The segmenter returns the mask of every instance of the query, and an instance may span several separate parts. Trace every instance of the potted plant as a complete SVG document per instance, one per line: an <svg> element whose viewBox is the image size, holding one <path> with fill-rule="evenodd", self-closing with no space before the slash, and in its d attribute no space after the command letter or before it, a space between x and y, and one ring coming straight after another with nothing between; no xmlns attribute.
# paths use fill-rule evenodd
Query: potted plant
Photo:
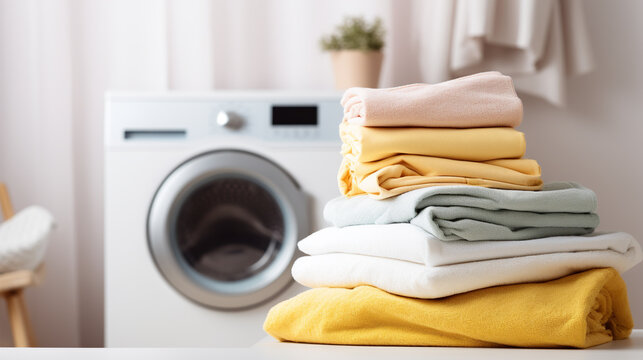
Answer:
<svg viewBox="0 0 643 360"><path fill-rule="evenodd" d="M377 18L370 24L360 17L348 17L336 28L336 32L322 38L320 43L323 50L330 52L334 71L336 88L341 89L352 87L369 87L373 88L378 86L379 78L383 56L382 51L384 44L384 30L381 19Z"/></svg>

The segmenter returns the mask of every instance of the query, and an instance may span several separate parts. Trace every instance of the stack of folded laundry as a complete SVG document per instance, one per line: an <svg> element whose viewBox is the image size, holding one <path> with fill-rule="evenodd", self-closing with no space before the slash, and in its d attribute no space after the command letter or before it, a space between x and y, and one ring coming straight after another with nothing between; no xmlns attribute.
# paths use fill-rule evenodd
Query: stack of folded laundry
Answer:
<svg viewBox="0 0 643 360"><path fill-rule="evenodd" d="M594 192L575 183L542 183L538 163L524 158L525 142L523 134L511 128L521 123L522 106L509 77L492 71L435 85L413 85L390 89L349 89L342 98L346 116L340 127L344 158L339 174L340 189L344 196L328 202L323 215L334 226L321 230L300 241L299 249L310 256L298 258L291 271L296 281L312 289L275 306L268 315L263 328L278 340L333 344L467 346L586 347L628 337L633 326L625 286L620 274L640 262L643 257L639 243L627 233L593 233L599 222Z"/></svg>
<svg viewBox="0 0 643 360"><path fill-rule="evenodd" d="M516 95L511 78L496 72L487 72L433 85L418 84L389 89L354 88L347 90L342 100L345 114L340 130L343 143L342 152L344 156L339 175L340 190L346 197L366 193L378 199L388 198L414 189L430 186L465 184L504 189L539 190L542 185L539 166L535 160L521 159L526 149L524 134L512 128L522 121L522 103Z"/></svg>

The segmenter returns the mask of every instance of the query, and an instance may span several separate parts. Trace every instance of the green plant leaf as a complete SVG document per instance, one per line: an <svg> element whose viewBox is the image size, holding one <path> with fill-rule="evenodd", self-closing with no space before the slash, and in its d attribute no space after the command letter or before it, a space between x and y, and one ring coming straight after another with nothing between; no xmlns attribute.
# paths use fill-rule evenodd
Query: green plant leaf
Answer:
<svg viewBox="0 0 643 360"><path fill-rule="evenodd" d="M384 47L384 38L385 32L381 18L377 18L371 23L366 22L363 17L346 17L341 24L337 26L335 32L327 36L323 36L320 40L320 45L323 50L327 51L350 50L379 51Z"/></svg>

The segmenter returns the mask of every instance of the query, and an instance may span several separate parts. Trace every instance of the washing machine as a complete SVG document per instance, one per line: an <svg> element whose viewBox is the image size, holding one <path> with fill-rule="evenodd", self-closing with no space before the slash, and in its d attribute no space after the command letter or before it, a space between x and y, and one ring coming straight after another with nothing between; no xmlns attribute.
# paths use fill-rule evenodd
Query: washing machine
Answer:
<svg viewBox="0 0 643 360"><path fill-rule="evenodd" d="M265 336L261 326L271 306L304 290L291 279L290 268L298 254L296 242L323 225L322 210L326 201L339 195L336 176L341 159L338 126L343 116L338 93L217 92L203 94L109 94L106 98L105 134L105 340L108 347L243 347L252 345Z"/></svg>

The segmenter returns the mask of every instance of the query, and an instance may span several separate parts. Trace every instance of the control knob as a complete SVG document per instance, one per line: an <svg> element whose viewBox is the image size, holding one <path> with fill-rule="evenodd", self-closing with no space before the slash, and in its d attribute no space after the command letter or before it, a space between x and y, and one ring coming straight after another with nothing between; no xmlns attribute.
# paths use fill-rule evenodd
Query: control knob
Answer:
<svg viewBox="0 0 643 360"><path fill-rule="evenodd" d="M243 121L241 117L233 112L232 112L222 110L218 112L216 120L217 124L221 127L226 128L233 130L239 129L243 125Z"/></svg>

